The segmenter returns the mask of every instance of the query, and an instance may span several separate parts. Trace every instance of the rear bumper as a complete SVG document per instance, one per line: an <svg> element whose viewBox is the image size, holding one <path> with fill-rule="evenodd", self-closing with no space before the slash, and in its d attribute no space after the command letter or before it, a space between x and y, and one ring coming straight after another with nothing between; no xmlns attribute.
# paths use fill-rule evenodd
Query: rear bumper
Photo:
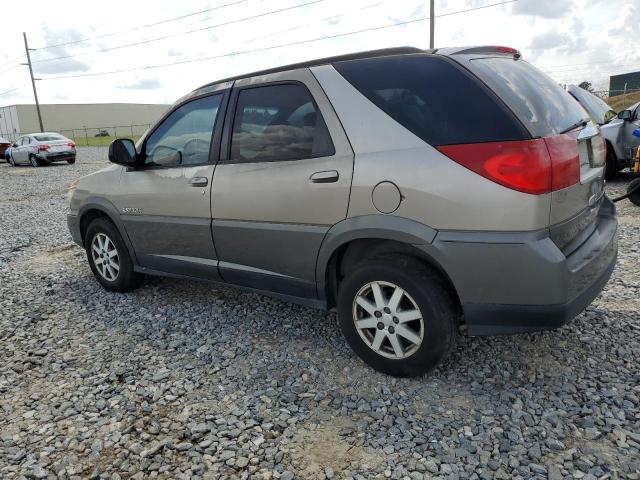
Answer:
<svg viewBox="0 0 640 480"><path fill-rule="evenodd" d="M43 160L49 162L65 161L75 159L76 157L76 152L70 151L64 151L66 152L61 152L42 154L37 157Z"/></svg>
<svg viewBox="0 0 640 480"><path fill-rule="evenodd" d="M487 234L474 235L474 241L450 241L445 236L442 250L448 260L453 261L453 268L448 269L446 261L440 260L458 291L469 335L492 335L520 333L557 328L565 324L583 311L602 290L611 276L617 257L617 223L614 204L606 197L599 209L596 228L586 241L566 257L545 232L499 237L497 242L483 242L480 237Z"/></svg>

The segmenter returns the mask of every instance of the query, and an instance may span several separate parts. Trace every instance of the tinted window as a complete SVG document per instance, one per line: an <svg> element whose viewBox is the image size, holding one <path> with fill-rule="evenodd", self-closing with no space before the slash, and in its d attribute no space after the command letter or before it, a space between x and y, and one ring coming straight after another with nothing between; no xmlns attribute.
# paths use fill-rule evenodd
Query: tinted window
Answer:
<svg viewBox="0 0 640 480"><path fill-rule="evenodd" d="M298 84L284 84L244 89L240 91L235 114L231 147L231 160L251 162L289 160L334 155L334 149L323 119L306 87Z"/></svg>
<svg viewBox="0 0 640 480"><path fill-rule="evenodd" d="M557 134L582 120L589 119L585 111L574 99L549 77L528 63L522 60L514 61L512 57L495 57L471 60L468 64L472 71L494 90L516 114L529 130L534 137L538 137Z"/></svg>
<svg viewBox="0 0 640 480"><path fill-rule="evenodd" d="M333 66L364 95L386 113L413 133L432 145L440 145L505 140L514 140L526 138L526 134L510 112L505 108L471 76L444 58L434 56L416 55L375 58L340 62Z"/></svg>
<svg viewBox="0 0 640 480"><path fill-rule="evenodd" d="M145 150L146 156L145 165L158 166L191 165L208 163L209 157L209 151L213 129L221 101L223 95L219 94L213 96L205 97L186 103L170 114L164 121L151 135L146 143Z"/></svg>

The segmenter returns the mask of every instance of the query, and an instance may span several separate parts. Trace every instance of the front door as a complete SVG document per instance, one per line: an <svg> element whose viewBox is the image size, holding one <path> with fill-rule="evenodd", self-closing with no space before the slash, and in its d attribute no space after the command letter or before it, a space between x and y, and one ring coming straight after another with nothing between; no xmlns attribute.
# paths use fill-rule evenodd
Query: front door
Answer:
<svg viewBox="0 0 640 480"><path fill-rule="evenodd" d="M633 160L637 150L640 145L640 137L634 136L633 133L635 130L640 129L640 105L638 105L632 113L632 120L624 122L623 142L624 154L628 159Z"/></svg>
<svg viewBox="0 0 640 480"><path fill-rule="evenodd" d="M213 235L220 262L219 269L224 280L232 283L299 297L314 297L316 260L320 245L329 228L346 217L353 165L353 152L332 108L317 82L308 69L237 81L235 85L225 129L221 159L215 171L212 197Z"/></svg>
<svg viewBox="0 0 640 480"><path fill-rule="evenodd" d="M29 136L24 136L19 138L16 142L17 147L12 147L12 156L15 162L21 164L25 164L29 163L28 153L29 145Z"/></svg>
<svg viewBox="0 0 640 480"><path fill-rule="evenodd" d="M149 269L164 272L218 280L217 259L211 235L210 191L215 161L211 148L218 141L221 130L216 117L222 116L225 91L218 92L183 103L165 118L144 141L140 153L142 165L135 169L124 169L121 175L119 194L116 201L128 235L132 241L139 265Z"/></svg>

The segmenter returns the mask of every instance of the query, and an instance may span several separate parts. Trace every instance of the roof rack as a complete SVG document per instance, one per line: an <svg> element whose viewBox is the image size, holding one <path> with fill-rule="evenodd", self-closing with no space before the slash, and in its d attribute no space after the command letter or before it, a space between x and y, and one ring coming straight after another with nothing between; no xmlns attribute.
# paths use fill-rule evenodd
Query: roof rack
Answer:
<svg viewBox="0 0 640 480"><path fill-rule="evenodd" d="M353 53L329 57L291 64L264 70L239 75L222 79L203 85L195 90L194 92L207 87L221 83L256 76L275 73L302 68L306 68L343 61L378 57L424 53L429 53L433 51L425 50L413 47L396 47L390 48L373 50Z"/></svg>

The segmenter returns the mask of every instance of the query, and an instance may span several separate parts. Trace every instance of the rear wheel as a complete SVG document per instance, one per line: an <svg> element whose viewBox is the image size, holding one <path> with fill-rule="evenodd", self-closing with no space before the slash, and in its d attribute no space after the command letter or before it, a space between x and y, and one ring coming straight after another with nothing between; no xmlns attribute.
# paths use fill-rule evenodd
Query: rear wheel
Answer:
<svg viewBox="0 0 640 480"><path fill-rule="evenodd" d="M374 369L394 376L409 377L422 375L435 367L449 351L454 343L459 316L456 304L441 278L413 257L398 257L369 260L359 266L343 280L339 288L338 311L341 328L348 342L358 356Z"/></svg>
<svg viewBox="0 0 640 480"><path fill-rule="evenodd" d="M67 163L70 164L74 164L76 160L76 158L74 157L72 158L67 159Z"/></svg>
<svg viewBox="0 0 640 480"><path fill-rule="evenodd" d="M39 167L40 165L40 163L36 156L34 154L30 154L29 157L30 162L33 167Z"/></svg>
<svg viewBox="0 0 640 480"><path fill-rule="evenodd" d="M120 292L128 292L138 287L141 283L143 278L141 274L134 272L133 263L123 240L116 227L108 220L104 218L99 218L92 221L87 230L84 242L90 267L97 280L106 290Z"/></svg>

